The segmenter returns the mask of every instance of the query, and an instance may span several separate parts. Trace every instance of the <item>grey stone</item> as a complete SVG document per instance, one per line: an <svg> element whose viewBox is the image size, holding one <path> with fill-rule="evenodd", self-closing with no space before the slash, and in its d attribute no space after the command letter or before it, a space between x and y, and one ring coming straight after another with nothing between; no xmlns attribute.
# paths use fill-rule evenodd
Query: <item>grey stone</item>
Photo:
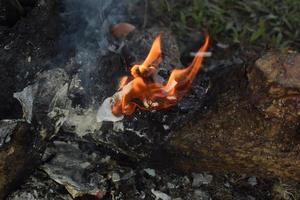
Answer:
<svg viewBox="0 0 300 200"><path fill-rule="evenodd" d="M195 173L191 174L193 175L193 181L192 186L194 187L198 187L202 185L207 185L211 183L213 179L213 176L206 173L201 174Z"/></svg>

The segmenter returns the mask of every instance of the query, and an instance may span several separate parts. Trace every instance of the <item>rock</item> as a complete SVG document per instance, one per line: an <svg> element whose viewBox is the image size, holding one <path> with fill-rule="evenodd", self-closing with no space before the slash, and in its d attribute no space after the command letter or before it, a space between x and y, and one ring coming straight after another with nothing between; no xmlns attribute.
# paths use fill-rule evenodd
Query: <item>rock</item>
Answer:
<svg viewBox="0 0 300 200"><path fill-rule="evenodd" d="M198 187L202 185L207 185L211 183L213 179L213 176L206 173L202 174L193 173L192 176L193 174L193 179L192 186L194 187Z"/></svg>
<svg viewBox="0 0 300 200"><path fill-rule="evenodd" d="M40 146L39 139L38 135L34 132L32 128L29 124L22 120L2 120L0 123L0 139L1 143L0 148L0 199L3 199L7 195L9 191L18 186L18 183L24 179L24 177L28 176L32 170L36 167L40 160Z"/></svg>
<svg viewBox="0 0 300 200"><path fill-rule="evenodd" d="M117 38L122 38L126 37L129 33L133 32L136 28L134 25L127 23L119 23L114 25L113 25L111 29L112 35L116 37Z"/></svg>
<svg viewBox="0 0 300 200"><path fill-rule="evenodd" d="M299 121L300 113L300 101L299 97L300 87L300 54L296 53L288 53L284 54L274 53L268 53L256 62L256 67L248 73L249 81L252 95L251 98L253 105L258 108L265 117L272 119L272 118L280 120L285 124L292 123L296 123Z"/></svg>
<svg viewBox="0 0 300 200"><path fill-rule="evenodd" d="M300 79L300 54L294 53L270 53L257 60L256 64L246 71L242 68L235 68L235 72L231 69L230 73L235 75L223 74L219 70L219 75L216 79L212 78L211 87L206 98L210 102L210 106L203 114L199 114L198 119L179 130L170 138L170 147L169 152L175 152L176 162L179 168L190 171L201 171L205 170L212 171L236 171L249 174L266 177L278 176L284 178L300 180L300 161L299 157L300 149L299 127L300 95L300 87L299 83ZM232 76L232 80L227 78Z"/></svg>

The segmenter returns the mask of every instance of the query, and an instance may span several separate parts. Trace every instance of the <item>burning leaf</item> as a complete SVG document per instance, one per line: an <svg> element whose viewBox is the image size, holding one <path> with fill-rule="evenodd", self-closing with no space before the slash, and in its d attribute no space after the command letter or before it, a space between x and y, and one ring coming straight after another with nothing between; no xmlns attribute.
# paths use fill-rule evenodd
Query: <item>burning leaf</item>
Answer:
<svg viewBox="0 0 300 200"><path fill-rule="evenodd" d="M191 86L193 80L199 71L208 46L209 40L208 35L205 39L204 45L199 49L190 65L186 68L173 70L168 80L164 82L157 81L159 77L157 73L158 66L161 61L161 34L159 34L154 41L149 53L144 62L139 65L134 65L131 69L131 73L132 77L123 77L120 82L119 86L119 90L114 96L112 102L110 98L112 115L113 116L131 115L135 111L137 107L143 110L157 110L170 107L178 103L187 92ZM100 118L107 119L109 118L101 117L102 113L98 111L98 122ZM100 108L102 110L105 103L107 107L107 99Z"/></svg>

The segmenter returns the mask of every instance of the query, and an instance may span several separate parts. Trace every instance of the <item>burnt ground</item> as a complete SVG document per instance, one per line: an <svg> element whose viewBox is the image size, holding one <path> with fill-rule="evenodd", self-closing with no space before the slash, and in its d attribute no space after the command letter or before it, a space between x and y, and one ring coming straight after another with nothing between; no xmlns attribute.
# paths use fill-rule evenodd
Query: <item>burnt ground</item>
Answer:
<svg viewBox="0 0 300 200"><path fill-rule="evenodd" d="M3 23L6 26L0 26L0 78L1 82L0 87L0 119L15 118L20 118L22 114L21 106L13 97L13 93L20 90L30 83L39 72L49 69L64 66L75 51L70 45L66 48L62 47L60 38L62 34L72 30L61 18L59 14L64 8L55 0L41 0L32 5L25 6L27 11L21 16L12 21ZM292 186L287 186L276 179L267 179L259 178L237 174L215 174L207 172L200 174L186 174L172 170L164 165L157 168L154 177L151 170L145 173L145 169L158 167L156 163L144 163L137 167L135 163L125 162L125 168L121 170L126 171L135 170L134 178L128 178L116 184L113 180L109 181L107 187L110 191L103 197L106 199L155 199L155 196L151 189L167 193L174 198L185 199L294 199L290 194ZM40 197L40 199L71 199L65 188L51 179L43 172L38 170L21 186L19 186L19 190L9 198L12 199L36 199L29 195L17 196L21 194L29 194L39 190L39 196L47 193L47 197ZM238 52L232 55L232 51L230 49L218 54L218 59L222 59L222 64L212 61L210 67L205 70L210 74L215 74L215 68L222 69L241 62L251 56L252 62L258 55L247 54L247 56ZM191 49L193 45L196 41L191 41L185 44L187 49ZM65 138L61 137L56 140L64 142ZM121 158L119 165L124 164L124 158ZM93 199L91 196L83 199ZM226 55L231 55L229 60ZM84 146L80 148L87 150ZM134 195L130 194L139 191ZM107 154L106 149L103 154ZM210 182L210 177L214 178ZM49 188L53 190L48 191Z"/></svg>
<svg viewBox="0 0 300 200"><path fill-rule="evenodd" d="M58 14L58 7L56 1L41 1L33 6L35 8L29 7L27 13L23 16L10 27L4 26L0 26L0 75L1 83L0 88L1 92L0 97L1 101L0 106L0 119L11 118L18 118L21 114L21 107L13 97L13 92L20 90L25 85L32 80L36 73L49 68L53 66L53 58L56 57L59 52L55 44L61 30ZM13 20L8 24L12 25L15 21Z"/></svg>

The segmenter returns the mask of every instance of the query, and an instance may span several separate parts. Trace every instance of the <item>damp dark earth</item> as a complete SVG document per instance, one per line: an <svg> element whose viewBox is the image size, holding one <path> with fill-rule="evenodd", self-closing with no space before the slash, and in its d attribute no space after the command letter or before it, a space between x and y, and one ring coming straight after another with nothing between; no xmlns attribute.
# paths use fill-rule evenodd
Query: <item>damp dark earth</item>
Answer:
<svg viewBox="0 0 300 200"><path fill-rule="evenodd" d="M300 200L300 53L300 0L279 1L275 0L234 1L230 0L188 0L184 1L166 0L61 0L0 0L0 199L11 200L82 200L97 199L114 200Z"/></svg>

